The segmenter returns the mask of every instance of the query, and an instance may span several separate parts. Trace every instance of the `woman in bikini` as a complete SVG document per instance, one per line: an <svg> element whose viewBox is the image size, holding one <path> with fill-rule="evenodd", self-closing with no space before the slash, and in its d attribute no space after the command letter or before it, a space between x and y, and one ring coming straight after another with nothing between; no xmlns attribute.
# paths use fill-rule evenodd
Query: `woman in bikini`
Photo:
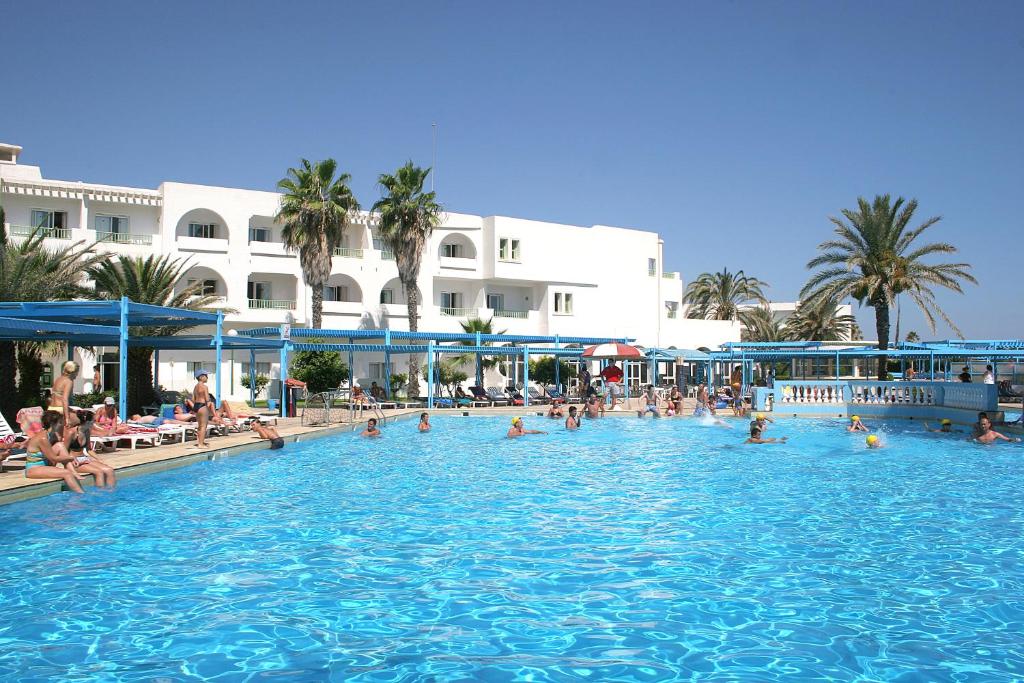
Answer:
<svg viewBox="0 0 1024 683"><path fill-rule="evenodd" d="M51 443L51 430L54 426L63 422L63 416L55 411L47 411L42 418L43 422L33 421L27 427L28 440L26 444L26 462L25 477L33 479L61 479L68 489L76 493L84 493L79 480L85 478L75 470L73 457L67 453L62 443Z"/></svg>
<svg viewBox="0 0 1024 683"><path fill-rule="evenodd" d="M104 404L96 416L93 431L99 436L113 436L121 434L125 434L130 431L129 427L120 420L113 398L107 397L104 402Z"/></svg>
<svg viewBox="0 0 1024 683"><path fill-rule="evenodd" d="M113 489L116 485L116 476L114 468L98 458L90 448L90 442L91 430L94 423L91 411L78 411L77 416L80 424L65 426L63 443L67 451L75 460L75 467L77 471L93 474L98 487Z"/></svg>

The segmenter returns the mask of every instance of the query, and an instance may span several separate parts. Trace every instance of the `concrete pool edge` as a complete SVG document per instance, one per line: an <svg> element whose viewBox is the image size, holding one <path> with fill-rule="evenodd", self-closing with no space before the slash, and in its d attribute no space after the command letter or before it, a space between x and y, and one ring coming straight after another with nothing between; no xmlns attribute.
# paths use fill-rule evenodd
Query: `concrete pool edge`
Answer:
<svg viewBox="0 0 1024 683"><path fill-rule="evenodd" d="M250 441L207 450L171 455L165 458L137 464L115 467L118 479L125 479L189 466L202 461L218 460L255 451L268 449L268 442L254 439ZM69 490L59 480L32 480L26 479L24 485L0 491L0 507L19 502L47 496ZM285 443L297 443L363 429L363 422L329 426L313 431L285 435L281 437ZM392 424L412 419L418 415L420 411L412 411L402 414L385 416L383 424ZM95 487L94 478L90 474L81 482L84 488Z"/></svg>

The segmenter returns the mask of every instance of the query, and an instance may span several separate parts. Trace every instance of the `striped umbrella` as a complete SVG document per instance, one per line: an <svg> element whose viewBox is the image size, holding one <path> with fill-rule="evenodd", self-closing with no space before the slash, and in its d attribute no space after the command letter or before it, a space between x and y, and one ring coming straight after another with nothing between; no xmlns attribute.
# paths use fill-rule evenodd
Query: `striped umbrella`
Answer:
<svg viewBox="0 0 1024 683"><path fill-rule="evenodd" d="M583 351L582 357L589 359L618 359L625 360L640 359L644 358L642 352L638 349L630 345L622 343L605 343L589 347Z"/></svg>

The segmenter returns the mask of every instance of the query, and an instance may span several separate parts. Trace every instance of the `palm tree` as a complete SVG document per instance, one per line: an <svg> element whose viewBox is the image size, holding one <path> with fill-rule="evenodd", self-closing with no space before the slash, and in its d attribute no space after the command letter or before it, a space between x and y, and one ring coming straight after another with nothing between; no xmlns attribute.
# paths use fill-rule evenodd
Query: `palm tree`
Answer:
<svg viewBox="0 0 1024 683"><path fill-rule="evenodd" d="M906 336L905 341L911 343L916 343L920 342L920 338L919 334L915 331L909 331Z"/></svg>
<svg viewBox="0 0 1024 683"><path fill-rule="evenodd" d="M219 298L202 293L202 283L197 283L174 292L189 261L174 259L168 256L151 255L145 258L122 255L106 259L88 269L88 274L95 282L97 295L102 298L117 300L124 296L137 303L174 307L198 311L210 311L209 306ZM144 347L128 347L128 393L126 398L129 411L136 412L155 398L151 361L153 349ZM150 327L132 327L132 336L169 336L190 329L186 327L154 326Z"/></svg>
<svg viewBox="0 0 1024 683"><path fill-rule="evenodd" d="M855 316L839 313L839 304L832 300L823 299L819 301L803 301L799 303L794 313L786 322L787 335L793 340L808 341L848 341L852 339L852 327L855 323Z"/></svg>
<svg viewBox="0 0 1024 683"><path fill-rule="evenodd" d="M817 301L842 299L852 297L874 309L879 350L887 350L890 331L890 309L898 295L904 294L917 304L934 332L937 314L959 335L960 331L936 302L932 286L943 287L962 294L961 281L978 282L969 272L971 266L966 263L926 264L922 259L934 254L956 253L956 247L944 242L914 245L915 240L926 230L938 222L940 217L929 218L915 228L908 228L918 204L916 200L906 201L901 197L892 203L890 195L878 195L871 204L864 198L858 198L858 210L843 209L841 217L830 217L837 237L820 244L818 248L822 253L807 263L808 269L823 268L812 275L801 291L800 298ZM880 379L886 376L887 364L884 356L879 364Z"/></svg>
<svg viewBox="0 0 1024 683"><path fill-rule="evenodd" d="M481 356L478 364L476 354L467 353L456 356L455 360L459 366L474 365L476 369L476 381L478 385L482 385L482 369L493 367L498 362L492 357ZM479 318L471 318L459 323L465 333L470 334L480 333L481 335L498 334L505 334L506 330L494 331L493 317L485 321ZM463 341L459 343L466 346L475 345L475 341ZM486 341L481 341L481 346L490 346L492 342Z"/></svg>
<svg viewBox="0 0 1024 683"><path fill-rule="evenodd" d="M424 183L431 170L416 167L410 160L393 175L381 174L378 180L383 195L371 208L379 217L379 232L382 241L394 254L399 277L406 295L409 332L418 331L417 312L419 295L417 283L424 248L433 230L439 223L443 209L436 201L436 194L432 191L424 193ZM410 356L409 371L409 390L419 390L418 367L415 356Z"/></svg>
<svg viewBox="0 0 1024 683"><path fill-rule="evenodd" d="M0 302L60 300L92 297L92 290L85 286L83 275L88 268L104 260L107 256L94 253L91 246L80 241L58 249L45 245L43 230L36 229L28 238L18 242L9 241L5 232L0 234ZM14 390L17 370L15 343L10 341L0 342L0 407L0 411L12 423L18 408L18 393Z"/></svg>
<svg viewBox="0 0 1024 683"><path fill-rule="evenodd" d="M323 290L330 275L334 250L341 245L344 226L360 207L348 184L351 178L349 174L343 173L335 177L337 166L334 158L312 163L302 158L300 168L289 168L287 177L278 182L277 186L283 193L276 220L283 225L282 236L287 249L298 252L304 281L312 292L312 328L320 328L322 324Z"/></svg>
<svg viewBox="0 0 1024 683"><path fill-rule="evenodd" d="M779 342L788 340L785 328L776 321L773 311L765 305L739 311L739 318L744 327L741 333L741 341L748 342Z"/></svg>
<svg viewBox="0 0 1024 683"><path fill-rule="evenodd" d="M719 320L738 320L742 305L754 302L764 304L768 303L762 289L769 285L759 279L747 276L742 269L734 274L724 269L717 273L702 273L688 285L683 298L683 302L690 305L686 317L693 318Z"/></svg>

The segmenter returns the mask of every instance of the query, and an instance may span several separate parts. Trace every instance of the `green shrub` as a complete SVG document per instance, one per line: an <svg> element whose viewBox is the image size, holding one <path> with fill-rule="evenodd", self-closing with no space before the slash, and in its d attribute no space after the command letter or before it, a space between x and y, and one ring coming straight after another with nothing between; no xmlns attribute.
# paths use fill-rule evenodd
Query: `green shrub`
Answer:
<svg viewBox="0 0 1024 683"><path fill-rule="evenodd" d="M306 383L308 393L312 394L326 391L337 388L343 381L349 378L349 367L342 361L340 353L333 351L299 351L294 354L290 368L290 376Z"/></svg>
<svg viewBox="0 0 1024 683"><path fill-rule="evenodd" d="M258 397L263 391L269 383L270 379L266 375L258 374L255 378L255 395ZM247 374L243 374L241 380L241 385L248 390L250 387L250 376Z"/></svg>

